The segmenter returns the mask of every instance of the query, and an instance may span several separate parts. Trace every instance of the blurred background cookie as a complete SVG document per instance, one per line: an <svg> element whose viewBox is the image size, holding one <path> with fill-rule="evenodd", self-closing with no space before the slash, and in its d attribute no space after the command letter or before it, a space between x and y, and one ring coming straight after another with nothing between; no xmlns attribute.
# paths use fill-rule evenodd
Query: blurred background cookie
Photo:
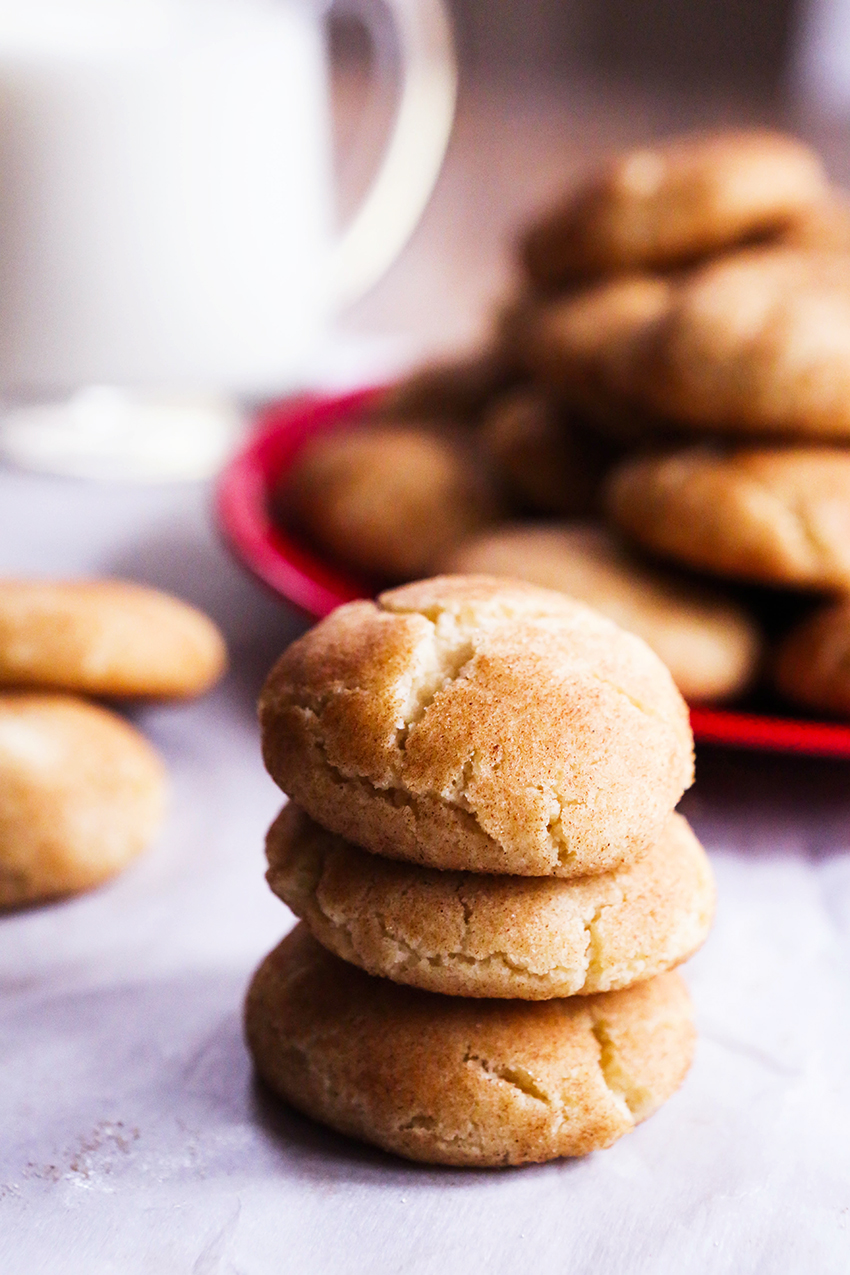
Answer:
<svg viewBox="0 0 850 1275"><path fill-rule="evenodd" d="M427 420L447 420L456 424L473 423L495 397L509 388L517 376L516 371L497 349L491 348L461 359L428 364L413 371L384 390L369 411L370 417L392 421L405 420L417 423Z"/></svg>
<svg viewBox="0 0 850 1275"><path fill-rule="evenodd" d="M826 179L820 159L812 149L792 137L766 130L742 131L678 138L667 142L628 151L610 160L527 232L522 245L522 258L529 275L538 285L550 286L596 275L642 267L670 268L779 228L826 194Z"/></svg>
<svg viewBox="0 0 850 1275"><path fill-rule="evenodd" d="M301 924L267 957L254 976L246 1001L246 1037L260 1075L272 1089L305 1114L340 1131L416 1161L475 1166L518 1164L581 1155L610 1144L652 1113L679 1087L690 1065L695 1040L689 997L680 976L671 972L623 991L540 1002L477 1000L440 996L372 977L324 950Z"/></svg>
<svg viewBox="0 0 850 1275"><path fill-rule="evenodd" d="M386 422L317 435L304 445L274 496L273 506L276 516L338 562L382 581L397 581L425 575L447 547L495 517L499 504L489 476L461 443L435 428Z"/></svg>
<svg viewBox="0 0 850 1275"><path fill-rule="evenodd" d="M628 460L612 474L608 488L608 509L616 525L638 543L676 561L722 576L760 583L842 591L850 587L850 450L824 447L753 448L725 452L696 447L664 455Z"/></svg>
<svg viewBox="0 0 850 1275"><path fill-rule="evenodd" d="M713 916L714 888L707 857L682 816L673 814L655 845L638 861L608 874L567 881L550 877L510 877L439 871L380 858L321 828L290 801L270 829L266 844L271 889L303 920L323 946L374 975L446 995L541 1000L620 988L653 976L687 959L705 940Z"/></svg>
<svg viewBox="0 0 850 1275"><path fill-rule="evenodd" d="M595 285L541 305L528 314L523 331L522 351L529 373L562 401L588 413L593 420L617 437L629 438L647 433L646 409L634 397L635 376L632 365L643 334L666 313L675 289L669 280L648 274L633 274Z"/></svg>
<svg viewBox="0 0 850 1275"><path fill-rule="evenodd" d="M376 853L441 869L570 877L607 871L638 856L656 841L693 774L692 741L687 710L666 668L645 643L589 608L553 591L483 576L444 576L383 593L376 602L354 602L339 608L288 648L270 673L259 703L264 757L271 777L321 825Z"/></svg>
<svg viewBox="0 0 850 1275"><path fill-rule="evenodd" d="M530 511L575 516L596 512L600 505L602 480L621 450L593 430L575 413L570 413L539 389L519 389L495 400L485 413L477 436L494 472L498 475L515 505Z"/></svg>
<svg viewBox="0 0 850 1275"><path fill-rule="evenodd" d="M643 562L604 527L578 524L520 523L502 525L462 543L442 563L444 570L514 577L557 590L589 604L627 630L641 636L666 664L682 694L689 700L723 700L742 693L754 681L762 646L758 626L743 608L716 590Z"/></svg>
<svg viewBox="0 0 850 1275"><path fill-rule="evenodd" d="M673 290L667 310L649 330L624 376L624 388L640 407L674 421L678 427L732 435L759 434L801 439L850 440L850 256L839 253L821 253L772 248L742 252L717 259L682 279Z"/></svg>
<svg viewBox="0 0 850 1275"><path fill-rule="evenodd" d="M773 240L779 246L812 251L850 253L850 194L845 190L831 189L825 198L808 207L785 226Z"/></svg>
<svg viewBox="0 0 850 1275"><path fill-rule="evenodd" d="M788 634L777 651L775 666L775 685L780 692L793 703L804 708L833 715L850 716L850 598L843 598L817 610Z"/></svg>
<svg viewBox="0 0 850 1275"><path fill-rule="evenodd" d="M63 695L7 693L0 695L0 906L8 907L73 893L102 883L122 869L151 842L160 825L164 809L165 777L162 763L152 746L126 721L106 709Z"/></svg>
<svg viewBox="0 0 850 1275"><path fill-rule="evenodd" d="M109 697L152 697L187 698L207 691L223 675L227 657L224 639L212 620L192 606L160 591L119 580L61 581L0 580L0 685L51 688Z"/></svg>

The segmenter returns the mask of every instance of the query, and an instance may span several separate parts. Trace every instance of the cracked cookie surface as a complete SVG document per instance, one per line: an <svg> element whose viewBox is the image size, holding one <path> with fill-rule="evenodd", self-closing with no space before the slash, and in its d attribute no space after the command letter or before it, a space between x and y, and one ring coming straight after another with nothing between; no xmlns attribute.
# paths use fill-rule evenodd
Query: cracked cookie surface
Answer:
<svg viewBox="0 0 850 1275"><path fill-rule="evenodd" d="M374 978L327 953L301 924L267 957L255 975L246 1000L246 1033L257 1068L268 1085L302 1112L340 1131L416 1161L467 1166L501 1166L581 1155L609 1145L655 1111L680 1086L690 1064L694 1039L689 998L681 978L671 972L625 990L542 1002L475 1000L441 996Z"/></svg>
<svg viewBox="0 0 850 1275"><path fill-rule="evenodd" d="M756 583L845 590L850 589L850 450L823 447L749 448L726 452L697 447L627 462L612 475L607 492L608 509L616 525L641 545L689 566Z"/></svg>
<svg viewBox="0 0 850 1275"><path fill-rule="evenodd" d="M268 883L325 947L371 974L447 995L539 1000L619 989L651 977L684 961L700 946L709 931L715 891L707 857L683 817L673 814L660 840L638 862L606 874L570 880L443 872L379 858L322 829L292 802L284 808L267 835Z"/></svg>
<svg viewBox="0 0 850 1275"><path fill-rule="evenodd" d="M356 602L340 608L287 649L269 676L260 703L264 758L270 774L318 823L374 853L442 869L537 876L577 876L608 871L639 856L654 843L693 774L692 740L686 707L667 670L645 644L585 606L552 591L488 577L457 576L419 582L384 594L375 602Z"/></svg>

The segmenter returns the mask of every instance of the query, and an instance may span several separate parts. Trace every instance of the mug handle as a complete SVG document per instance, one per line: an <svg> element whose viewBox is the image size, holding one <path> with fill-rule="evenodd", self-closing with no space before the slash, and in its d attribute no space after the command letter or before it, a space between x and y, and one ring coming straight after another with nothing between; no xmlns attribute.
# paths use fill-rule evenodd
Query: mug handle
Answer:
<svg viewBox="0 0 850 1275"><path fill-rule="evenodd" d="M353 219L333 249L332 276L336 308L348 306L375 284L404 246L420 218L437 179L451 133L457 93L457 67L450 21L442 0L383 0L391 15L397 34L402 64L400 93L394 126L378 172Z"/></svg>

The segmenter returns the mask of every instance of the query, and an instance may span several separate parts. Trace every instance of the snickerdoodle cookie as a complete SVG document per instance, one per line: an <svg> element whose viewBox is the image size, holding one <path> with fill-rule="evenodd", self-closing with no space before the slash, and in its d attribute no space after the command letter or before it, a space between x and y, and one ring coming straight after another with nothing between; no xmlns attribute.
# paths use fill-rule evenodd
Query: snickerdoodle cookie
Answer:
<svg viewBox="0 0 850 1275"><path fill-rule="evenodd" d="M385 422L317 434L303 446L274 496L274 509L281 520L303 534L322 551L348 567L383 580L402 580L428 573L437 557L451 544L492 518L495 501L486 476L461 444L434 428Z"/></svg>
<svg viewBox="0 0 850 1275"><path fill-rule="evenodd" d="M616 431L632 434L646 412L634 402L635 373L633 366L646 332L667 312L674 294L674 286L668 279L647 274L633 274L607 281L527 309L521 336L521 354L529 371L553 393L584 410Z"/></svg>
<svg viewBox="0 0 850 1275"><path fill-rule="evenodd" d="M9 907L78 891L99 884L115 874L148 845L158 828L163 814L165 782L163 766L153 748L133 727L112 712L66 695L7 693L0 696L0 906Z"/></svg>
<svg viewBox="0 0 850 1275"><path fill-rule="evenodd" d="M446 420L455 424L472 423L496 396L508 388L517 375L514 369L494 348L459 359L429 363L403 377L378 395L369 409L369 417L418 422L425 420Z"/></svg>
<svg viewBox="0 0 850 1275"><path fill-rule="evenodd" d="M535 283L549 286L584 277L642 267L671 267L777 229L826 195L827 185L821 160L809 147L791 137L763 129L681 138L625 152L605 164L527 232L522 249L525 265Z"/></svg>
<svg viewBox="0 0 850 1275"><path fill-rule="evenodd" d="M850 254L766 248L738 252L708 263L678 283L661 317L641 334L639 357L633 355L623 378L624 388L645 411L659 414L684 428L736 435L757 434L798 439L850 440Z"/></svg>
<svg viewBox="0 0 850 1275"><path fill-rule="evenodd" d="M650 566L625 548L608 529L588 524L504 524L465 541L449 554L441 566L448 572L481 573L518 578L543 587L557 589L592 606L624 628L641 636L669 668L680 691L688 700L714 700L731 697L743 691L754 677L762 645L757 626L746 612L723 594L671 572Z"/></svg>
<svg viewBox="0 0 850 1275"><path fill-rule="evenodd" d="M260 703L264 758L272 778L320 824L373 852L438 868L513 874L573 876L606 871L633 859L656 842L674 806L692 779L692 741L687 710L666 668L643 642L584 605L552 591L494 578L454 576L423 581L341 607L287 649L269 675Z"/></svg>
<svg viewBox="0 0 850 1275"><path fill-rule="evenodd" d="M608 507L615 523L640 544L687 565L726 576L759 583L842 590L850 588L850 449L821 447L749 448L726 452L694 447L669 454L628 461L613 473L608 490Z"/></svg>
<svg viewBox="0 0 850 1275"><path fill-rule="evenodd" d="M780 692L795 704L820 712L845 716L850 715L850 599L843 598L817 610L787 635L776 654L775 681Z"/></svg>
<svg viewBox="0 0 850 1275"><path fill-rule="evenodd" d="M325 951L301 925L268 956L255 975L246 1000L246 1034L258 1071L269 1086L302 1112L343 1132L415 1161L463 1166L501 1166L581 1155L609 1145L655 1111L681 1084L692 1058L694 1036L688 992L677 973L664 974L626 990L542 1002L475 1000L441 996L374 978Z"/></svg>
<svg viewBox="0 0 850 1275"><path fill-rule="evenodd" d="M207 616L182 601L157 590L124 581L103 579L86 581L0 580L0 685L58 689L110 697L190 697L204 692L222 676L226 663L226 648L220 632Z"/></svg>
<svg viewBox="0 0 850 1275"><path fill-rule="evenodd" d="M789 247L807 250L850 253L850 195L847 191L831 189L826 198L807 208L784 228L772 242Z"/></svg>
<svg viewBox="0 0 850 1275"><path fill-rule="evenodd" d="M619 452L610 443L538 389L522 389L496 399L482 419L478 440L500 478L518 504L538 512L575 516L589 514L599 507L602 481Z"/></svg>
<svg viewBox="0 0 850 1275"><path fill-rule="evenodd" d="M618 989L656 975L686 960L706 938L713 914L714 888L708 860L683 817L673 814L658 841L639 861L606 874L570 880L445 872L392 861L365 852L313 822L293 803L286 805L267 837L268 883L325 947L374 975L447 995L538 1000Z"/></svg>

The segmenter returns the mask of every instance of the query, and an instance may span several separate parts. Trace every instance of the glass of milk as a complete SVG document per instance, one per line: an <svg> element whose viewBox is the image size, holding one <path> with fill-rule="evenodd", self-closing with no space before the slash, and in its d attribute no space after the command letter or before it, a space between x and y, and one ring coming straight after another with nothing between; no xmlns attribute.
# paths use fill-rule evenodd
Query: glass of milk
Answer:
<svg viewBox="0 0 850 1275"><path fill-rule="evenodd" d="M236 403L274 396L295 387L336 310L375 282L403 245L426 203L448 140L454 104L455 69L448 23L440 0L384 0L402 53L402 80L394 129L371 191L341 239L334 236L329 97L322 5L312 0L25 0L0 0L0 403L0 448L21 463L55 470L129 477L197 476L216 467L239 425Z"/></svg>

